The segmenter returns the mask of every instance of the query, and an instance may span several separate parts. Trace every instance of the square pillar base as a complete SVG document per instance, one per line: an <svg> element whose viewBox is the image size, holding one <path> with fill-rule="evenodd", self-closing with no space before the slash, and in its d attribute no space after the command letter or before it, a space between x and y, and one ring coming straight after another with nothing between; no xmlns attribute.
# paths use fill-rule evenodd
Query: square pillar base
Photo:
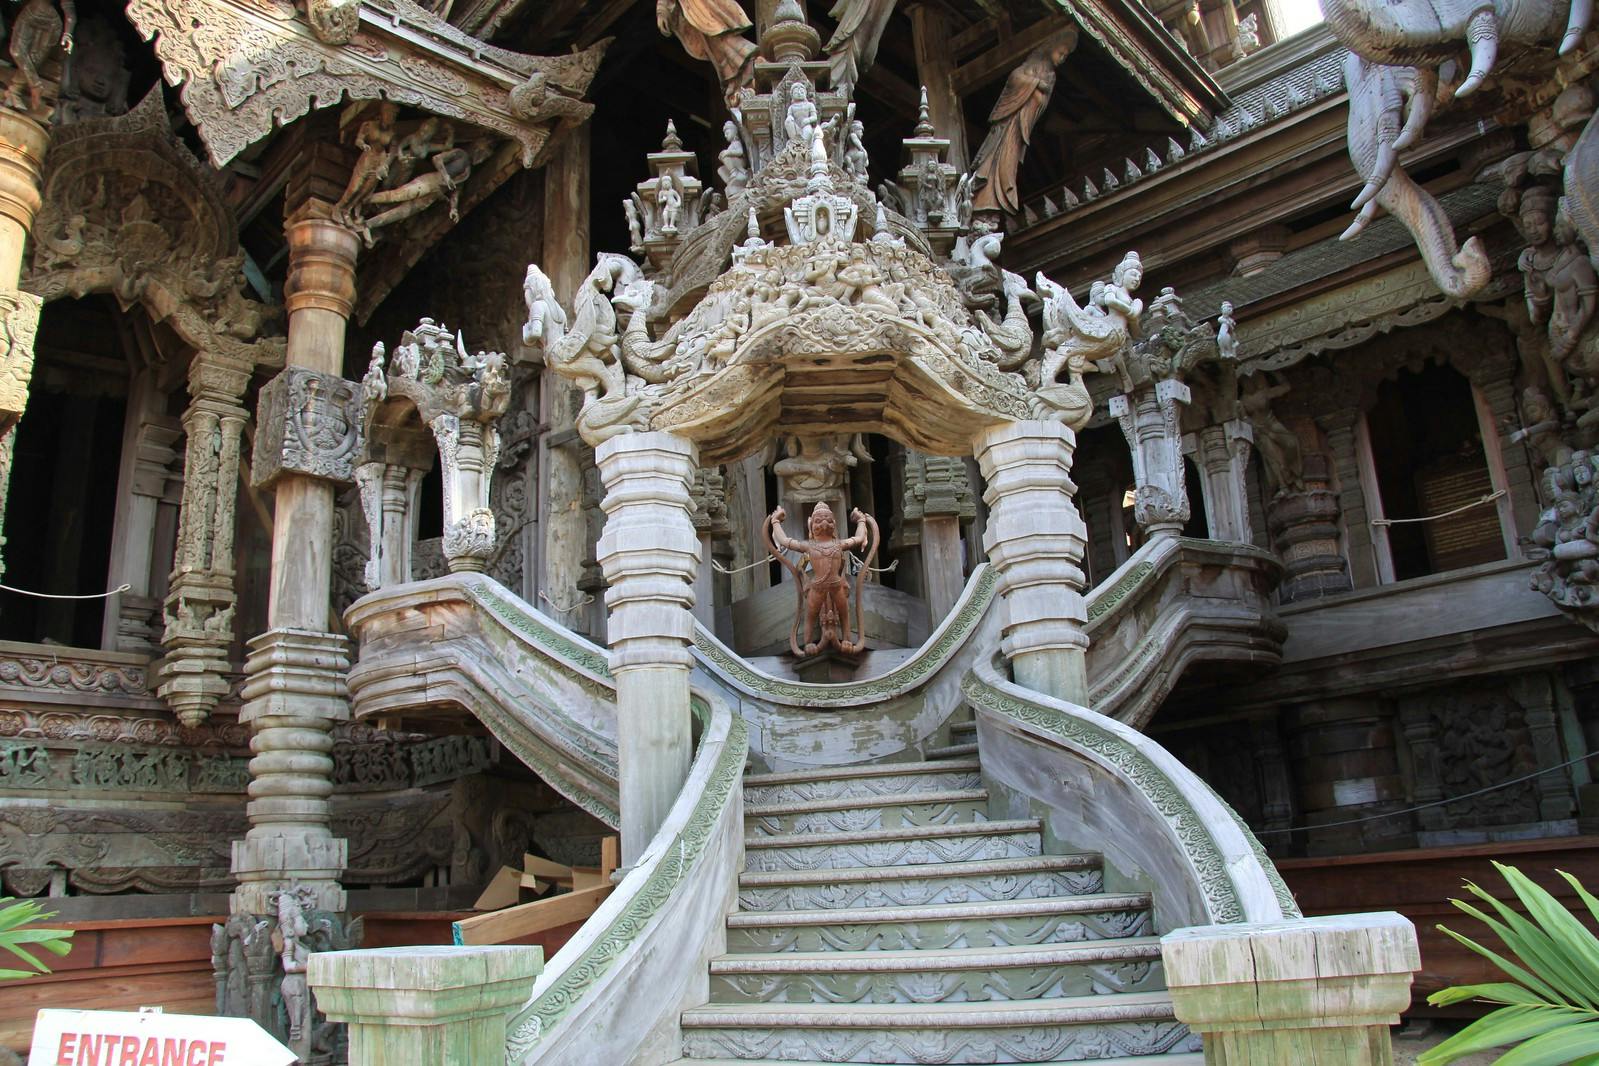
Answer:
<svg viewBox="0 0 1599 1066"><path fill-rule="evenodd" d="M1421 963L1413 924L1398 913L1384 912L1287 920L1275 923L1223 925L1179 929L1162 937L1162 959L1177 1018L1203 1037L1207 1063L1222 1066L1278 1066L1285 1063L1338 1063L1350 1066L1392 1066L1389 1030L1409 1004L1412 978Z"/></svg>
<svg viewBox="0 0 1599 1066"><path fill-rule="evenodd" d="M495 1063L504 1062L507 1017L527 1000L543 965L543 949L529 946L433 947L421 946L320 953L310 956L308 978L319 1007L329 1020L349 1024L349 1066L395 1066L402 1063Z"/></svg>

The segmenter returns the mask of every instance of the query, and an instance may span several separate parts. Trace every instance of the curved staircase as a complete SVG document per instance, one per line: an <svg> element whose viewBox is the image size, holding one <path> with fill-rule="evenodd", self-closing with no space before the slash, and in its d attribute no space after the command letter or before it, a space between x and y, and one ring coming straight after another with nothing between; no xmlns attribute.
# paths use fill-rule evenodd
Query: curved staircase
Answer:
<svg viewBox="0 0 1599 1066"><path fill-rule="evenodd" d="M738 910L727 919L727 953L710 961L710 1002L682 1013L683 1066L786 1062L951 1064L1096 1061L1103 1066L1155 1058L1163 1066L1198 1066L1200 1041L1175 1019L1164 986L1148 893L1106 890L1102 859L1094 854L1045 854L1040 820L989 821L973 726L956 726L946 760L745 776L745 871L739 879Z"/></svg>

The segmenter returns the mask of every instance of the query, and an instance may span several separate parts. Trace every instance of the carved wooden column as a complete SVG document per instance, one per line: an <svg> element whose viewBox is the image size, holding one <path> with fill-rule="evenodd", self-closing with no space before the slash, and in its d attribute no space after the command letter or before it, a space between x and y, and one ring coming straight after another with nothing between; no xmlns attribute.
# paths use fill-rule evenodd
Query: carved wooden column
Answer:
<svg viewBox="0 0 1599 1066"><path fill-rule="evenodd" d="M1116 417L1131 452L1135 478L1134 517L1149 537L1179 536L1190 515L1185 472L1181 451L1180 406L1191 402L1190 387L1174 378L1155 382L1131 394L1110 397L1109 412Z"/></svg>
<svg viewBox="0 0 1599 1066"><path fill-rule="evenodd" d="M914 532L921 563L921 591L928 604L930 624L935 627L952 609L964 587L964 561L962 553L961 525L975 516L975 509L963 459L925 455L907 450L902 515L907 537L912 534L911 523L920 524Z"/></svg>
<svg viewBox="0 0 1599 1066"><path fill-rule="evenodd" d="M151 655L160 647L162 582L156 573L157 541L163 539L158 529L161 507L175 484L181 494L182 474L176 467L176 447L183 434L178 422L167 414L167 396L155 385L155 372L148 368L135 374L130 385L118 476L119 500L115 515L106 587L114 590L128 584L127 592L113 592L105 601L101 646L107 649Z"/></svg>
<svg viewBox="0 0 1599 1066"><path fill-rule="evenodd" d="M1351 397L1348 404L1335 413L1316 419L1326 436L1331 483L1336 486L1336 502L1342 521L1348 563L1349 587L1370 587L1380 582L1365 496L1361 486L1356 427L1360 414L1356 398Z"/></svg>
<svg viewBox="0 0 1599 1066"><path fill-rule="evenodd" d="M938 136L951 141L947 161L963 173L967 166L966 132L961 100L953 86L955 59L950 43L951 31L949 14L942 6L920 2L907 10L911 21L918 79L926 89L929 114Z"/></svg>
<svg viewBox="0 0 1599 1066"><path fill-rule="evenodd" d="M1552 770L1566 761L1565 749L1561 739L1553 686L1549 673L1539 672L1515 676L1510 680L1509 689L1511 695L1521 707L1539 770ZM1570 768L1538 775L1533 781L1540 820L1551 821L1572 818L1576 810L1576 799Z"/></svg>
<svg viewBox="0 0 1599 1066"><path fill-rule="evenodd" d="M42 301L36 296L18 291L24 247L41 204L41 182L43 159L49 143L49 131L34 120L5 107L0 107L0 319L4 319L0 334L0 522L5 515L16 428L25 408L33 360L33 347ZM4 576L3 543L0 539L0 577Z"/></svg>
<svg viewBox="0 0 1599 1066"><path fill-rule="evenodd" d="M1216 540L1243 543L1251 542L1251 528L1248 503L1247 470L1254 430L1246 420L1231 420L1183 436L1183 451L1194 458L1203 480L1202 489L1209 536Z"/></svg>
<svg viewBox="0 0 1599 1066"><path fill-rule="evenodd" d="M603 505L607 520L595 551L607 581L609 660L617 690L622 859L624 867L635 863L665 819L688 776L691 754L689 680L692 663L694 586L701 550L691 515L691 490L698 462L695 444L668 432L622 433L601 443L595 452L606 490Z"/></svg>
<svg viewBox="0 0 1599 1066"><path fill-rule="evenodd" d="M984 497L991 511L984 544L999 574L1004 603L1002 649L1012 665L1016 683L1080 705L1087 702L1085 608L1081 591L1085 580L1081 567L1087 530L1072 501L1077 488L1069 478L1076 435L1060 422L1022 421L993 427L978 434L972 447L988 485Z"/></svg>
<svg viewBox="0 0 1599 1066"><path fill-rule="evenodd" d="M248 835L234 844L232 868L240 883L231 900L234 913L268 914L278 893L299 882L314 910L343 911L346 897L338 879L346 863L347 844L330 832L328 798L332 791L332 726L350 715L345 680L349 662L347 639L328 632L335 481L352 481L359 422L359 390L341 377L346 323L355 297L355 265L360 242L356 232L302 208L286 225L290 259L284 300L289 314L286 369L263 390L255 455L257 478L276 487L268 630L250 641L242 717L253 729Z"/></svg>
<svg viewBox="0 0 1599 1066"><path fill-rule="evenodd" d="M165 628L162 641L167 653L157 669L158 692L185 726L202 724L226 691L236 598L233 550L241 439L248 412L240 405L253 371L249 362L212 353L196 353L188 369L190 402L182 419L186 441L185 473L174 562L165 603Z"/></svg>
<svg viewBox="0 0 1599 1066"><path fill-rule="evenodd" d="M694 585L694 616L707 630L713 630L715 613L714 569L711 564L715 541L728 537L731 531L725 479L719 467L697 469L691 491L693 507L692 519L700 545L700 562Z"/></svg>
<svg viewBox="0 0 1599 1066"><path fill-rule="evenodd" d="M1334 491L1328 446L1315 424L1308 418L1287 420L1299 435L1303 452L1302 486L1278 492L1267 505L1268 525L1276 551L1284 563L1285 575L1278 594L1284 603L1346 591L1352 587L1342 545L1340 494Z"/></svg>
<svg viewBox="0 0 1599 1066"><path fill-rule="evenodd" d="M539 588L546 598L537 605L563 624L578 630L586 629L579 591L589 544L583 498L583 443L573 428L580 397L572 386L547 368L541 379L541 422L548 427L540 442L540 524L544 532L541 548ZM545 168L543 267L564 307L569 305L590 268L589 209L590 136L588 125L569 131Z"/></svg>

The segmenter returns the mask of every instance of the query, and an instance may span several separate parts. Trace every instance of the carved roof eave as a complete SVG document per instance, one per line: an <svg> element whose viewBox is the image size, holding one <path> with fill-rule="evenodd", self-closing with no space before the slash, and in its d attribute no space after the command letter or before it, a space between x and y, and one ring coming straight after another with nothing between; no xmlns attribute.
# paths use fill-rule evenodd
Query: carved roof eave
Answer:
<svg viewBox="0 0 1599 1066"><path fill-rule="evenodd" d="M1226 94L1213 78L1137 0L1053 0L1110 54L1114 61L1138 82L1166 112L1183 124L1208 128L1214 116L1230 104Z"/></svg>
<svg viewBox="0 0 1599 1066"><path fill-rule="evenodd" d="M166 81L175 86L215 165L223 166L251 144L312 109L334 106L346 99L386 99L443 117L467 122L517 142L523 166L532 166L550 133L553 118L592 109L580 99L594 73L605 44L572 56L542 57L519 54L479 42L407 0L360 0L359 26L347 45L326 45L291 5L231 0L130 0L127 14L146 40L153 38ZM551 106L523 116L512 104L510 92L537 72L546 77Z"/></svg>

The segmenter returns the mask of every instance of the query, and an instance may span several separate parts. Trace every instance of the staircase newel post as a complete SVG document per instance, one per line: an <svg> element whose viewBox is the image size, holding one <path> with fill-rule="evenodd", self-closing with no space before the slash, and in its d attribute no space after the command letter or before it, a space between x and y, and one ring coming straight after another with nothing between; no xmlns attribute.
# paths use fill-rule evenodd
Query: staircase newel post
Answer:
<svg viewBox="0 0 1599 1066"><path fill-rule="evenodd" d="M606 596L609 663L617 688L622 866L634 865L666 817L688 777L691 759L689 677L692 666L694 583L700 560L700 543L693 523L691 490L697 469L698 450L692 442L667 432L621 433L596 447L596 459L606 491L602 504L607 519L596 552L609 587Z"/></svg>
<svg viewBox="0 0 1599 1066"><path fill-rule="evenodd" d="M1003 424L986 429L974 438L973 451L988 485L984 497L991 511L983 540L989 558L998 571L1004 603L1002 648L1019 685L1077 704L1087 703L1086 648L1083 559L1087 529L1072 500L1077 488L1070 478L1075 432L1059 422L1030 420Z"/></svg>

